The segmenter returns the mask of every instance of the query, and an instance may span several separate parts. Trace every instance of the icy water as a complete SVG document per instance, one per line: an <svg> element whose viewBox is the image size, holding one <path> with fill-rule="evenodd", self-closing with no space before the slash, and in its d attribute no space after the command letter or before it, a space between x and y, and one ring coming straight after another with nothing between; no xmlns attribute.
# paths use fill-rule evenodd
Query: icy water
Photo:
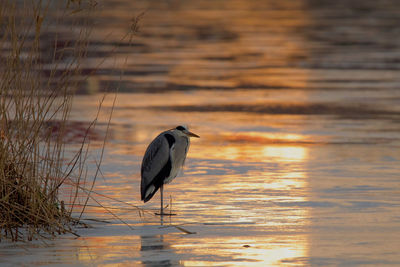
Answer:
<svg viewBox="0 0 400 267"><path fill-rule="evenodd" d="M395 1L290 1L120 1L107 1L96 29L87 68L93 68L101 57L109 58L80 90L88 92L119 89L101 170L94 189L96 200L107 209L93 207L100 205L92 200L85 217L92 228L77 228L80 238L68 236L30 244L2 244L0 251L2 265L179 266L400 266L400 45L399 25L400 5ZM159 132L183 123L202 138L192 140L184 172L165 188L166 201L175 216L161 218L152 214L159 208L159 194L144 205L140 200L140 163L147 145ZM73 126L68 136L72 149L95 116L101 94L76 96L72 114ZM92 134L94 145L101 145L114 96L109 94L100 113L100 124ZM117 38L129 29L126 21L145 10L139 34L133 40L133 44ZM93 167L98 160L99 149L88 158ZM140 215L135 206L143 208L147 211Z"/></svg>

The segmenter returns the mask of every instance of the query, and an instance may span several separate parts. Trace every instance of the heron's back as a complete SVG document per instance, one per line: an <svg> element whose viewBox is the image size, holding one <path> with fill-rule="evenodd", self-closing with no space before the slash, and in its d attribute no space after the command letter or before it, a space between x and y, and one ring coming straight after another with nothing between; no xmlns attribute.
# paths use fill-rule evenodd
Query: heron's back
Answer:
<svg viewBox="0 0 400 267"><path fill-rule="evenodd" d="M158 189L164 182L165 177L170 175L171 168L170 153L170 146L163 132L153 140L148 147L143 158L141 169L141 199L147 202L155 194Z"/></svg>

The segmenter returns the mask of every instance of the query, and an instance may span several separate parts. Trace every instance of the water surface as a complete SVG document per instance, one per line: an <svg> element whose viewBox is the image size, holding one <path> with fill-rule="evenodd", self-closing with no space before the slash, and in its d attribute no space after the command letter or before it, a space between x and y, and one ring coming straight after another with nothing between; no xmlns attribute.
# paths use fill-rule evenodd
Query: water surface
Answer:
<svg viewBox="0 0 400 267"><path fill-rule="evenodd" d="M103 219L109 223L86 220L93 228L78 229L81 238L66 236L42 243L2 245L0 260L6 264L51 265L204 266L275 266L400 265L400 180L400 111L399 70L400 54L397 16L400 10L397 2L346 1L199 1L107 1L108 11L102 12L93 37L93 48L86 63L89 70L102 58L107 59L97 72L80 88L80 92L113 91L119 87L100 175L94 188L96 200L107 209L92 207L100 205L92 200L85 219ZM192 141L184 172L165 188L165 196L171 210L178 215L161 219L153 214L159 207L159 194L145 205L139 199L141 159L148 144L158 133L185 122L200 138ZM76 96L72 113L73 124L68 134L71 150L76 147L88 124L94 119L101 94ZM101 142L113 104L113 95L109 94L103 105L98 125L92 134L95 149L89 159L93 173L99 155ZM145 10L139 34L133 40L133 44L119 38L130 28L126 21ZM139 215L135 205L147 210Z"/></svg>

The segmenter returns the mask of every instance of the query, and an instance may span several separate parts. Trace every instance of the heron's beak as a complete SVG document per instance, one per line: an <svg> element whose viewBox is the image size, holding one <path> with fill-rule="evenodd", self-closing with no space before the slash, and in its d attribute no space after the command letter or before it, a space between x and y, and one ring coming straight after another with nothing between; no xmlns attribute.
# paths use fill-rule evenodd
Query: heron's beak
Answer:
<svg viewBox="0 0 400 267"><path fill-rule="evenodd" d="M189 131L186 131L185 134L191 137L201 138L199 137L201 136L197 136L199 135L193 133Z"/></svg>

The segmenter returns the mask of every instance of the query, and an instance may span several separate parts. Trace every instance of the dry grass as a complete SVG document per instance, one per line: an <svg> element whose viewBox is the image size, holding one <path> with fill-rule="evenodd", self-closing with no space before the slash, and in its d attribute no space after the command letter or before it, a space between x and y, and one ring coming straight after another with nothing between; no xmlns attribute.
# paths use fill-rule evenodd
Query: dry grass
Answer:
<svg viewBox="0 0 400 267"><path fill-rule="evenodd" d="M76 78L80 72L81 61L85 58L90 28L84 13L92 11L96 2L71 0L59 1L46 0L40 1L25 1L3 0L0 3L0 172L0 239L23 240L31 240L39 236L49 236L59 233L72 232L70 225L74 220L71 216L74 202L67 210L58 196L59 189L67 181L76 183L76 192L80 191L79 184L84 171L85 151L85 140L82 147L70 162L65 162L64 154L66 150L63 138L69 116ZM62 20L69 20L70 29L59 29ZM70 41L60 40L60 30L65 34L71 34ZM44 36L44 27L51 36ZM49 14L50 10L56 10L57 14ZM53 122L57 122L56 130Z"/></svg>

